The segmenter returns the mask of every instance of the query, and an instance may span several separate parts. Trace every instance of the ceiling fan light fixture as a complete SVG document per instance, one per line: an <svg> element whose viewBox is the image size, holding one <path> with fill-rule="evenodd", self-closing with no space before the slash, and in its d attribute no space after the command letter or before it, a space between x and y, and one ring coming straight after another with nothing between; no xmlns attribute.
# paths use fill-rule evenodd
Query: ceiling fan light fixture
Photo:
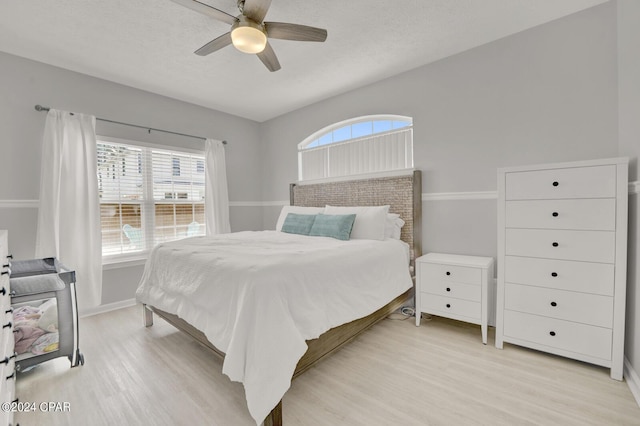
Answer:
<svg viewBox="0 0 640 426"><path fill-rule="evenodd" d="M260 25L244 17L240 17L239 21L234 25L231 31L231 35L232 43L236 49L242 52L250 54L256 54L261 52L265 49L267 42L267 35Z"/></svg>

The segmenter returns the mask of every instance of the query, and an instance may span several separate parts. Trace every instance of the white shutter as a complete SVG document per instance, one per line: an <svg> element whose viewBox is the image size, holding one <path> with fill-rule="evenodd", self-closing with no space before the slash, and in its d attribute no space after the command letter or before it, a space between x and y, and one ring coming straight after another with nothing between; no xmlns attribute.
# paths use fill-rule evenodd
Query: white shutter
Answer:
<svg viewBox="0 0 640 426"><path fill-rule="evenodd" d="M141 165L141 149L120 144L100 142L97 145L97 166L99 195L101 203L101 214L103 255L116 254L144 249L144 243L141 231L142 220L141 215L141 203L143 199L143 183ZM125 234L129 234L130 238Z"/></svg>
<svg viewBox="0 0 640 426"><path fill-rule="evenodd" d="M328 164L327 147L325 147L309 149L300 152L300 160L301 171L300 180L309 180L327 177Z"/></svg>
<svg viewBox="0 0 640 426"><path fill-rule="evenodd" d="M403 169L413 167L412 138L412 128L369 136L344 142L330 144L315 148L301 150L299 155L300 167L300 180L306 180L346 176Z"/></svg>
<svg viewBox="0 0 640 426"><path fill-rule="evenodd" d="M162 150L122 143L99 141L97 145L98 181L101 210L101 225L103 246L102 255L117 255L150 250L156 243L192 236L205 234L204 205L205 171L204 156L176 151Z"/></svg>

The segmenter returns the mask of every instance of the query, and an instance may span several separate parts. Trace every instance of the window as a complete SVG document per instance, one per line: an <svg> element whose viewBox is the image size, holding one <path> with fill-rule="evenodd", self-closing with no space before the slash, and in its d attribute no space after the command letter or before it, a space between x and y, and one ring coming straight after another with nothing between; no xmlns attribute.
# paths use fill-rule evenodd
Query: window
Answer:
<svg viewBox="0 0 640 426"><path fill-rule="evenodd" d="M180 159L176 157L175 157L173 158L172 159L172 172L173 176L180 176Z"/></svg>
<svg viewBox="0 0 640 426"><path fill-rule="evenodd" d="M310 180L413 168L412 120L408 117L384 115L360 117L334 124L318 131L299 144L299 180Z"/></svg>
<svg viewBox="0 0 640 426"><path fill-rule="evenodd" d="M97 161L99 194L101 206L102 256L140 252L148 250L158 243L192 236L205 234L205 224L204 203L205 185L204 174L199 171L204 168L204 155L160 149L100 137L97 146Z"/></svg>

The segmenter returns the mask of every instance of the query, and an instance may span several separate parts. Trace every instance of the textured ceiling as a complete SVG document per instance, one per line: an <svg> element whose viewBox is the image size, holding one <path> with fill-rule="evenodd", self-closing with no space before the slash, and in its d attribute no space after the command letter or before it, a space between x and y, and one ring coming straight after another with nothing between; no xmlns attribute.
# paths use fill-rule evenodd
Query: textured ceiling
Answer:
<svg viewBox="0 0 640 426"><path fill-rule="evenodd" d="M326 43L313 43L270 40L282 66L280 71L270 73L255 55L244 54L229 46L206 57L197 56L193 52L207 42L228 31L229 26L167 0L1 0L0 5L0 50L9 53L258 121L263 121L321 100L584 9L603 3L608 0L324 0L320 1L273 0L265 20L296 23L326 28L328 36ZM237 16L236 0L200 0Z"/></svg>

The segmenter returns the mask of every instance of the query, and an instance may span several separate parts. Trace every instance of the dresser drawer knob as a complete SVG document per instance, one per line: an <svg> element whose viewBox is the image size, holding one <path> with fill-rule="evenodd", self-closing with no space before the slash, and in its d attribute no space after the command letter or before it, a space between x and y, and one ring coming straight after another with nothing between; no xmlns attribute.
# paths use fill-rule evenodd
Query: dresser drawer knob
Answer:
<svg viewBox="0 0 640 426"><path fill-rule="evenodd" d="M8 308L10 309L5 310L5 314L13 313L13 307Z"/></svg>
<svg viewBox="0 0 640 426"><path fill-rule="evenodd" d="M4 359L0 361L0 364L8 364L11 359L16 358L17 354L15 352L13 355L9 357L5 357Z"/></svg>
<svg viewBox="0 0 640 426"><path fill-rule="evenodd" d="M6 291L5 287L2 287L1 291L0 289L0 295L4 295L2 296L6 295Z"/></svg>
<svg viewBox="0 0 640 426"><path fill-rule="evenodd" d="M559 275L555 272L552 272L551 275L552 277L556 277Z"/></svg>
<svg viewBox="0 0 640 426"><path fill-rule="evenodd" d="M446 289L447 292L450 292L451 290L448 286Z"/></svg>
<svg viewBox="0 0 640 426"><path fill-rule="evenodd" d="M553 247L557 247L560 245L556 242L553 242L552 245Z"/></svg>
<svg viewBox="0 0 640 426"><path fill-rule="evenodd" d="M555 181L551 184L555 187L559 186L559 182L557 181Z"/></svg>
<svg viewBox="0 0 640 426"><path fill-rule="evenodd" d="M446 304L446 307L449 308L452 306L450 304Z"/></svg>
<svg viewBox="0 0 640 426"><path fill-rule="evenodd" d="M553 212L552 215L554 217L558 217L559 215L559 213L557 212Z"/></svg>
<svg viewBox="0 0 640 426"><path fill-rule="evenodd" d="M8 263L1 266L4 268L6 268L10 267L10 264Z"/></svg>
<svg viewBox="0 0 640 426"><path fill-rule="evenodd" d="M9 275L10 271L4 271L0 273L0 275Z"/></svg>
<svg viewBox="0 0 640 426"><path fill-rule="evenodd" d="M552 336L555 336L556 335L555 331L550 331L550 333L548 333Z"/></svg>
<svg viewBox="0 0 640 426"><path fill-rule="evenodd" d="M553 307L556 307L557 305L557 303L553 301L554 302L552 302L549 304Z"/></svg>
<svg viewBox="0 0 640 426"><path fill-rule="evenodd" d="M5 324L1 327L4 329L5 328L11 328L12 326L12 322L9 322Z"/></svg>
<svg viewBox="0 0 640 426"><path fill-rule="evenodd" d="M449 276L452 274L448 271L446 271L446 275Z"/></svg>

